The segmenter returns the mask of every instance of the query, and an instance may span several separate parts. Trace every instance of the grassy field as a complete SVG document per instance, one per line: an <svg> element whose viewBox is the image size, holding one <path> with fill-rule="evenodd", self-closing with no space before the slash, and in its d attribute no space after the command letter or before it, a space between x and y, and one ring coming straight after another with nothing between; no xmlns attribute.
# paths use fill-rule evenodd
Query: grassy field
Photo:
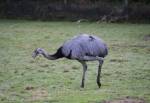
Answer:
<svg viewBox="0 0 150 103"><path fill-rule="evenodd" d="M130 24L126 23L122 24L113 24L90 22L86 22L80 23L80 27L76 22L48 22L36 21L14 20L0 20L0 103L101 103L106 100L111 100L128 97L140 98L144 99L148 103L150 102L150 24ZM31 55L34 49L38 47L41 47L53 54L59 46L67 40L79 33L87 33L94 34L102 38L107 44L109 48L109 54L106 59L102 68L102 76L101 78L102 86L99 90L96 83L97 68L98 62L88 62L88 69L85 84L85 88L83 89L80 88L80 84L82 75L82 68L81 64L76 61L64 59L60 59L55 61L51 61L47 60L41 56L37 57L36 60L32 59Z"/></svg>

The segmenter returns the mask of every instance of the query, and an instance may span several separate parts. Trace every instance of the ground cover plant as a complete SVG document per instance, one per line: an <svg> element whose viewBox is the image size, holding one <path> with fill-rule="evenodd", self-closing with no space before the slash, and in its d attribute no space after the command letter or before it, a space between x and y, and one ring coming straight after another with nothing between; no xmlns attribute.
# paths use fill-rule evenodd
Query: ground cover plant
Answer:
<svg viewBox="0 0 150 103"><path fill-rule="evenodd" d="M0 103L102 103L106 101L118 99L123 98L138 98L145 101L145 103L150 103L150 35L150 24L138 24L122 23L124 24L108 23L82 22L79 24L76 22L64 22L44 21L46 22L38 21L12 20L0 20ZM102 75L101 80L102 85L100 89L97 87L96 82L97 68L98 62L88 62L88 68L86 78L85 87L84 89L80 88L80 85L82 73L82 65L76 61L71 61L66 59L62 59L54 61L50 61L40 56L34 60L31 56L34 49L38 47L42 47L51 53L54 53L59 46L65 41L80 33L84 33L93 34L98 36L102 38L107 44L109 48L109 53L104 62L101 75Z"/></svg>

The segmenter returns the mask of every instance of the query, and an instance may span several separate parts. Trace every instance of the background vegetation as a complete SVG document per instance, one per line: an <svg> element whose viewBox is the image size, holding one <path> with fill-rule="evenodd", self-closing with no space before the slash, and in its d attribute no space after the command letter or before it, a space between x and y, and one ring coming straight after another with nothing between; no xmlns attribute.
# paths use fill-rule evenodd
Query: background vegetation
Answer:
<svg viewBox="0 0 150 103"><path fill-rule="evenodd" d="M0 20L0 102L3 103L101 103L106 100L113 100L117 98L131 97L144 99L148 103L150 102L150 62L149 64L150 58L150 24L125 24L107 23L85 22L81 22L80 29L76 22L47 22L35 21L13 20ZM87 73L87 75L84 89L80 89L80 85L82 73L82 68L81 64L76 61L71 61L66 59L62 59L54 61L50 61L43 58L44 57L39 57L34 60L32 59L31 54L34 49L38 47L41 47L52 53L54 53L59 46L64 42L76 34L82 32L95 34L103 39L108 44L109 50L109 55L107 56L102 69L102 87L99 89L96 84L97 62L88 62L89 67Z"/></svg>
<svg viewBox="0 0 150 103"><path fill-rule="evenodd" d="M28 0L1 0L0 3L0 17L3 18L31 19L35 20L70 20L72 21L82 19L98 21L117 22L127 21L134 22L149 22L150 20L150 1L148 0L77 0Z"/></svg>

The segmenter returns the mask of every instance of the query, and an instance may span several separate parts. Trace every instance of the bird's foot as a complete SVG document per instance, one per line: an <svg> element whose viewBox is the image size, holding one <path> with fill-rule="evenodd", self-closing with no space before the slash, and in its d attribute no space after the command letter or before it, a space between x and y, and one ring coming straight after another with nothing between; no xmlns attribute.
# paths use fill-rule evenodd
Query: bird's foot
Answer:
<svg viewBox="0 0 150 103"><path fill-rule="evenodd" d="M100 88L101 87L101 83L97 83L98 87Z"/></svg>
<svg viewBox="0 0 150 103"><path fill-rule="evenodd" d="M84 88L84 84L80 84L82 85L79 87Z"/></svg>
<svg viewBox="0 0 150 103"><path fill-rule="evenodd" d="M101 87L101 83L97 86L100 88Z"/></svg>

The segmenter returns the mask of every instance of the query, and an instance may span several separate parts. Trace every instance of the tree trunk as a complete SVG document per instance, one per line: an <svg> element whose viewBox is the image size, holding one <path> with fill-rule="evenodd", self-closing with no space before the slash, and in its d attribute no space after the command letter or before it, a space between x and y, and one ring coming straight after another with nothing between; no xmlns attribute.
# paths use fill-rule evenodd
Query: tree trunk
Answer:
<svg viewBox="0 0 150 103"><path fill-rule="evenodd" d="M129 0L124 0L123 11L123 16L124 16L126 20L128 20L129 12L128 8L129 10Z"/></svg>
<svg viewBox="0 0 150 103"><path fill-rule="evenodd" d="M64 0L64 4L66 5L67 4L67 0Z"/></svg>

